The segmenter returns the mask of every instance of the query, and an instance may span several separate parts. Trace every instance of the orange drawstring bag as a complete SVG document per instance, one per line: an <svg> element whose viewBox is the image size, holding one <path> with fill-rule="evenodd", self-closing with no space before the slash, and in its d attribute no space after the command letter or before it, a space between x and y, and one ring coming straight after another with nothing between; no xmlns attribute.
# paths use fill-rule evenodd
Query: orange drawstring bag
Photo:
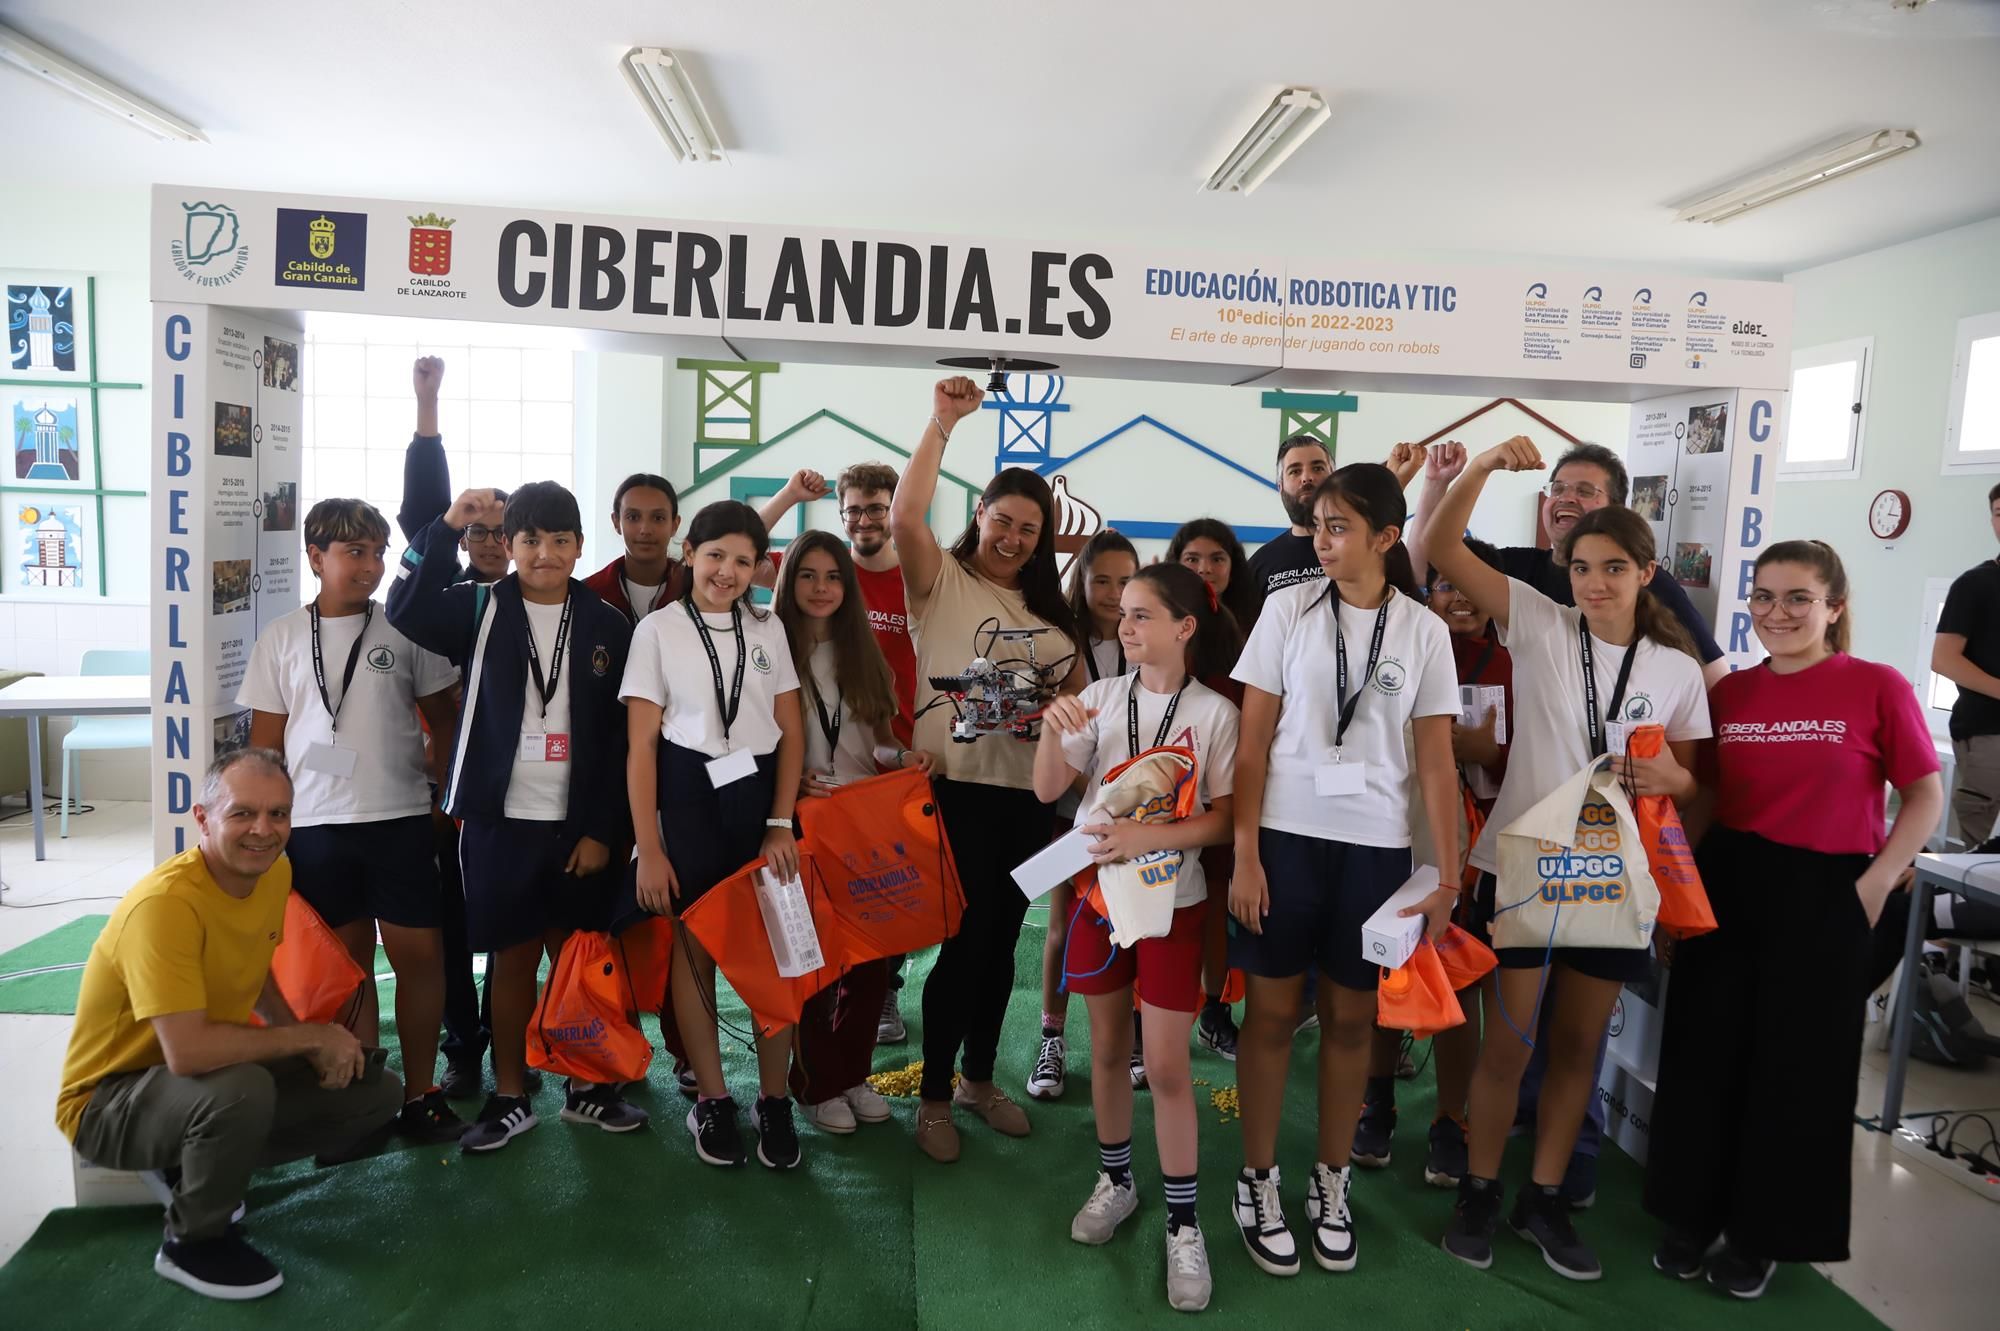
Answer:
<svg viewBox="0 0 2000 1331"><path fill-rule="evenodd" d="M823 949L836 977L850 965L920 951L958 933L966 901L928 775L917 769L907 769L842 786L832 796L801 801L797 811L802 830L799 849L817 865L820 882L807 881ZM841 937L838 963L830 935Z"/></svg>
<svg viewBox="0 0 2000 1331"><path fill-rule="evenodd" d="M637 1012L659 1012L665 1007L669 984L673 942L673 923L670 917L648 914L615 936L614 945L624 961Z"/></svg>
<svg viewBox="0 0 2000 1331"><path fill-rule="evenodd" d="M301 1023L340 1025L351 1029L361 1009L362 985L372 982L372 976L357 963L340 940L300 893L293 891L287 898L282 937L271 960L271 976L288 1005Z"/></svg>
<svg viewBox="0 0 2000 1331"><path fill-rule="evenodd" d="M592 1084L615 1084L643 1080L652 1060L652 1046L638 1026L629 975L613 941L606 933L579 931L568 937L538 1002L527 1031L527 1065Z"/></svg>
<svg viewBox="0 0 2000 1331"><path fill-rule="evenodd" d="M1640 836L1660 898L1656 929L1679 940L1715 931L1717 925L1674 802L1666 796L1638 796L1631 801ZM1628 736L1627 752L1630 757L1649 758L1660 756L1665 744L1664 728L1656 723L1635 727Z"/></svg>
<svg viewBox="0 0 2000 1331"><path fill-rule="evenodd" d="M1393 970L1384 969L1378 985L1378 1025L1384 1029L1409 1030L1419 1040L1463 1023L1466 1019L1435 947L1426 937L1404 965Z"/></svg>
<svg viewBox="0 0 2000 1331"><path fill-rule="evenodd" d="M1454 991L1462 991L1476 984L1497 966L1497 956L1484 942L1456 924L1451 924L1434 945L1448 982Z"/></svg>
<svg viewBox="0 0 2000 1331"><path fill-rule="evenodd" d="M765 916L757 898L756 881L766 862L760 857L711 888L683 911L678 924L697 940L747 1007L760 1034L768 1035L796 1024L807 1000L845 974L852 951L865 949L866 939L851 937L825 905L828 893L813 856L800 853L799 872L825 964L794 978L780 975Z"/></svg>

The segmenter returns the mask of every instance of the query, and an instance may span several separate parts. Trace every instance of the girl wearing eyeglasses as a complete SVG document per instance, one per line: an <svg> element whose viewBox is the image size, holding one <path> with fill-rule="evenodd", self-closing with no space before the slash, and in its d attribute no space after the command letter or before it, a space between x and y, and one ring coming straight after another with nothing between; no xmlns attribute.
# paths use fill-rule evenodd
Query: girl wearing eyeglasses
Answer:
<svg viewBox="0 0 2000 1331"><path fill-rule="evenodd" d="M1939 762L1912 687L1896 668L1851 657L1848 577L1835 550L1820 541L1791 541L1770 546L1757 560L1748 609L1767 660L1727 676L1709 696L1716 732L1712 764L1703 763L1704 794L1713 796L1716 823L1700 843L1697 861L1719 928L1675 947L1643 1204L1669 1226L1653 1265L1678 1280L1700 1277L1740 1299L1761 1296L1779 1262L1840 1262L1848 1258L1852 1132L1874 925L1901 869L1921 850L1943 807ZM1769 1125L1745 1107L1783 1104L1782 1157L1770 1153ZM1885 788L1899 792L1900 810L1885 833Z"/></svg>
<svg viewBox="0 0 2000 1331"><path fill-rule="evenodd" d="M1514 716L1507 770L1492 816L1469 858L1483 873L1475 891L1474 920L1484 922L1495 909L1498 834L1601 754L1613 754L1613 767L1634 794L1692 799L1694 745L1710 733L1700 670L1685 631L1649 590L1659 574L1651 526L1629 509L1609 505L1582 516L1558 538L1556 557L1568 572L1574 609L1489 566L1469 548L1463 535L1479 495L1493 472L1537 470L1546 465L1532 441L1518 435L1480 454L1447 493L1434 516L1429 556L1437 571L1492 619L1513 660ZM1561 1186L1595 1084L1594 1059L1623 983L1651 973L1649 948L1503 947L1484 1015L1485 1034L1469 1092L1467 1164L1444 1249L1473 1267L1489 1268L1504 1193L1497 1176L1531 1052L1538 1046L1547 1051L1548 1070L1539 1098L1530 1178L1509 1218L1509 1226L1540 1248L1550 1269L1572 1280L1596 1280L1603 1272L1594 1251L1577 1235ZM1658 758L1625 758L1625 729L1640 722L1661 723L1669 743ZM1539 1042L1535 1035L1544 1005L1550 1010Z"/></svg>

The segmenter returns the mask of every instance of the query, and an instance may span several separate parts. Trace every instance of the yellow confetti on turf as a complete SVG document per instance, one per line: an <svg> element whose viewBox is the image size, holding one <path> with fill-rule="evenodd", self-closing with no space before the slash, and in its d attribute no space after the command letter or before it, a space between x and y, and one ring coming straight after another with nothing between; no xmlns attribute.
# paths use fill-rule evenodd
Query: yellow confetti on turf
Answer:
<svg viewBox="0 0 2000 1331"><path fill-rule="evenodd" d="M1234 1086L1211 1089L1209 1096L1211 1106L1218 1111L1218 1122L1225 1123L1242 1118L1238 1090Z"/></svg>
<svg viewBox="0 0 2000 1331"><path fill-rule="evenodd" d="M920 1095L923 1060L918 1060L901 1069L874 1073L867 1078L868 1084L880 1094L889 1098L915 1098ZM955 1073L951 1083L955 1088L961 1079Z"/></svg>

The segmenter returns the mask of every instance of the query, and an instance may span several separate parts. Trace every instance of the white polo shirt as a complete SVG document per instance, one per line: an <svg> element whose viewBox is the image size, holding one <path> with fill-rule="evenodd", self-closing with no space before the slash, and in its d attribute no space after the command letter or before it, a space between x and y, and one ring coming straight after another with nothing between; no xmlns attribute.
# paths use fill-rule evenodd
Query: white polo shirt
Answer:
<svg viewBox="0 0 2000 1331"><path fill-rule="evenodd" d="M1197 813L1206 811L1217 798L1232 795L1239 717L1235 704L1191 678L1176 704L1172 693L1154 693L1141 685L1136 694L1140 752L1154 746L1170 704L1175 712L1162 743L1193 749L1197 765ZM1137 670L1130 674L1099 680L1085 687L1080 697L1085 709L1097 711L1087 729L1061 738L1064 760L1088 780L1077 822L1085 823L1096 791L1109 771L1130 758L1129 704ZM1175 908L1206 900L1206 885L1197 850L1187 851L1176 883Z"/></svg>
<svg viewBox="0 0 2000 1331"><path fill-rule="evenodd" d="M638 698L662 707L662 738L713 758L737 749L759 755L775 751L782 735L774 711L777 696L800 688L783 627L775 615L742 607L742 648L748 652L738 714L726 737L709 658L683 600L646 616L634 630L620 693L621 700ZM731 696L740 647L729 614L704 616L722 674L723 703Z"/></svg>
<svg viewBox="0 0 2000 1331"><path fill-rule="evenodd" d="M294 786L293 825L299 827L379 821L428 813L432 803L416 700L448 689L459 676L449 661L416 646L391 625L379 604L370 616L321 617L320 641L327 700L323 703L314 673L310 605L286 614L260 631L236 699L238 706L286 716L284 748ZM351 776L333 775L306 759L318 744L353 753ZM349 654L360 636L362 644L351 685L343 694L342 679ZM339 711L337 727L326 703Z"/></svg>
<svg viewBox="0 0 2000 1331"><path fill-rule="evenodd" d="M1316 838L1386 848L1411 846L1411 761L1404 731L1415 717L1459 714L1458 687L1448 631L1443 622L1415 600L1391 591L1380 656L1374 673L1363 683L1378 612L1340 605L1330 582L1318 579L1281 588L1268 599L1231 677L1282 699L1270 756L1260 826ZM1366 763L1365 789L1352 795L1322 796L1317 793L1315 769L1336 760L1335 738L1338 724L1337 637L1344 635L1350 691L1363 690L1338 756L1342 761Z"/></svg>

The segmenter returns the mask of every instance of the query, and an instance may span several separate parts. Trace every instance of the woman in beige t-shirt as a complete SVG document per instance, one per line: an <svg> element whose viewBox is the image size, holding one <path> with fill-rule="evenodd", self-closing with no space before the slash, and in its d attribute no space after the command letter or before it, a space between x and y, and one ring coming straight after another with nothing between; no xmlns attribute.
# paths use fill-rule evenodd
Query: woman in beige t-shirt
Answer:
<svg viewBox="0 0 2000 1331"><path fill-rule="evenodd" d="M987 731L969 743L953 741L954 706L928 682L934 676L959 676L977 656L1029 678L1030 647L1045 692L1077 692L1084 676L1071 617L1060 589L1054 545L1054 498L1045 480L1024 468L1005 468L989 483L966 530L949 550L940 548L927 517L951 429L981 405L980 388L963 376L941 381L934 389L933 414L894 495L889 523L901 562L918 668L915 745L936 759L936 792L967 900L960 931L942 945L923 995L924 1068L917 1126L918 1146L940 1163L957 1160L960 1145L950 1106L963 1104L1007 1136L1027 1135L1028 1117L992 1080L1000 1032L1013 983L1015 947L1028 902L1011 879L1012 869L1049 844L1053 814L1033 793L1034 745L1003 730ZM996 629L1042 630L1031 639L999 638ZM951 1081L956 1064L964 1075L954 1095Z"/></svg>

